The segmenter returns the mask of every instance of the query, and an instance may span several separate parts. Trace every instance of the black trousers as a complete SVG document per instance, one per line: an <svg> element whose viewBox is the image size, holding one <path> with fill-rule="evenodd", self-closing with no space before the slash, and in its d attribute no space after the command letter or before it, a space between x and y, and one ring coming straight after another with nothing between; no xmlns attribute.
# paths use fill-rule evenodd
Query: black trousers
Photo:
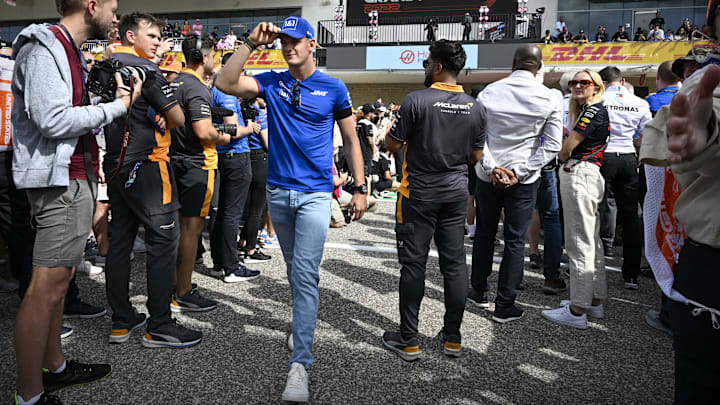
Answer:
<svg viewBox="0 0 720 405"><path fill-rule="evenodd" d="M611 189L614 195L618 210L618 220L622 223L623 255L622 273L625 280L635 279L639 276L642 251L642 227L638 213L638 207L640 195L640 188L638 170L638 161L635 154L605 153L601 172L606 182L606 190Z"/></svg>
<svg viewBox="0 0 720 405"><path fill-rule="evenodd" d="M674 337L675 363L675 404L706 404L717 403L720 398L720 329L714 329L709 312L703 312L696 316L692 315L693 306L671 300L667 305ZM720 295L716 292L720 284L720 248L712 248L687 239L674 270L675 280L673 288L689 299L720 311Z"/></svg>
<svg viewBox="0 0 720 405"><path fill-rule="evenodd" d="M470 24L466 24L465 26L464 24L463 35L463 40L465 41L469 41L470 39L471 26Z"/></svg>
<svg viewBox="0 0 720 405"><path fill-rule="evenodd" d="M148 320L148 329L154 329L170 321L170 306L180 233L177 190L174 185L174 178L170 164L163 162L144 162L137 172L136 178L130 187L126 188L128 173L122 171L107 184L112 213L112 220L109 225L109 244L105 272L108 301L113 312L112 321L128 325L133 319L134 310L129 300L130 255L139 225L142 224L145 230L147 281L147 306L150 316Z"/></svg>
<svg viewBox="0 0 720 405"><path fill-rule="evenodd" d="M32 258L35 235L35 231L31 224L30 206L25 191L16 189L12 176L12 167L13 151L8 151L0 152L0 233L6 244L8 249L11 273L19 282L20 287L18 292L21 300L30 284L32 272ZM71 283L71 289L77 290L74 277ZM67 294L70 295L70 288Z"/></svg>
<svg viewBox="0 0 720 405"><path fill-rule="evenodd" d="M262 149L253 149L250 153L252 176L248 192L249 204L247 204L248 213L246 222L242 232L242 239L246 241L246 250L253 249L257 243L257 236L262 223L262 218L266 205L266 185L268 169L267 153Z"/></svg>
<svg viewBox="0 0 720 405"><path fill-rule="evenodd" d="M219 158L218 165L220 180L217 211L210 238L212 256L215 267L224 269L227 274L236 270L239 264L237 239L239 226L243 213L252 176L250 158L250 152L232 154L218 153Z"/></svg>
<svg viewBox="0 0 720 405"><path fill-rule="evenodd" d="M400 296L400 313L401 317L400 330L403 339L412 339L418 334L418 318L420 306L424 293L424 285L427 259L430 248L430 243L433 237L438 250L440 270L444 278L444 292L446 312L444 318L444 327L447 334L460 335L459 329L463 318L468 286L467 268L464 249L464 224L467 208L467 200L446 203L426 202L406 198L399 194L396 215L396 233L399 262L402 266L399 288Z"/></svg>
<svg viewBox="0 0 720 405"><path fill-rule="evenodd" d="M473 289L478 292L483 292L487 290L487 280L492 271L495 238L501 212L504 207L504 239L505 245L502 262L500 266L496 300L496 306L505 307L513 306L517 292L516 289L522 279L524 270L525 240L536 202L540 179L531 184L519 184L503 190L496 189L489 183L478 178L476 192L476 233L473 245L473 256L471 282Z"/></svg>

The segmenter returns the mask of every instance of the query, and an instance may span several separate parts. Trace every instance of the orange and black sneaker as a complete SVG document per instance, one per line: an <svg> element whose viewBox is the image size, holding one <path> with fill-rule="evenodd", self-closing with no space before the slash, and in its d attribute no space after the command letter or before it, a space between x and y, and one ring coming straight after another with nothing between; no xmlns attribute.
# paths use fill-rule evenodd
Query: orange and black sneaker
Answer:
<svg viewBox="0 0 720 405"><path fill-rule="evenodd" d="M399 332L385 332L382 338L382 343L385 348L397 354L402 359L409 362L419 359L420 355L419 345L417 339L413 338L409 340L404 340Z"/></svg>
<svg viewBox="0 0 720 405"><path fill-rule="evenodd" d="M118 344L128 341L132 332L146 325L146 315L142 313L135 313L133 321L129 324L123 323L124 322L113 321L111 332L109 339L109 343Z"/></svg>
<svg viewBox="0 0 720 405"><path fill-rule="evenodd" d="M438 335L439 338L443 344L443 351L446 356L455 357L459 357L462 355L461 348L461 338L459 335L451 334L446 334L445 329L442 329Z"/></svg>

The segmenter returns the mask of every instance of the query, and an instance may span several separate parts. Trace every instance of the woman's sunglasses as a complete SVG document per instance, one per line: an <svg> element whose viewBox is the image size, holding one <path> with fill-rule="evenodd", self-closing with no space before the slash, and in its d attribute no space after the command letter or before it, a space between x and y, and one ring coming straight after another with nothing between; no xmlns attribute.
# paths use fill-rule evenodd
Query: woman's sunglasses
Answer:
<svg viewBox="0 0 720 405"><path fill-rule="evenodd" d="M575 87L579 85L583 88L590 87L588 86L593 86L596 84L592 81L588 80L570 80L567 84L571 87Z"/></svg>

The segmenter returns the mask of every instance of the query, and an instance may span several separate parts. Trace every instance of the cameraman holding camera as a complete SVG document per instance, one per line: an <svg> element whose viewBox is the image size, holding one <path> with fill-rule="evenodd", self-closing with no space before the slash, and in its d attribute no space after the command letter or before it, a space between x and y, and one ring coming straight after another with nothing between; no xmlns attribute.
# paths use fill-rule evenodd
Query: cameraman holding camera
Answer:
<svg viewBox="0 0 720 405"><path fill-rule="evenodd" d="M77 46L90 38L105 38L115 20L116 0L57 0L56 5L61 18L59 25L30 25L17 36L13 51L16 65L12 83L14 101L12 112L14 136L13 178L17 188L26 190L34 223L37 230L33 253L33 275L28 289L18 311L14 333L18 375L18 385L14 400L18 404L60 403L59 399L47 393L60 388L96 381L110 374L112 368L106 364L82 364L75 361L65 361L60 340L63 300L75 267L82 263L85 244L91 228L98 167L97 146L90 131L103 126L124 115L140 94L140 82L118 86L113 102L91 106L85 87L85 62ZM115 80L122 82L120 74L114 74Z"/></svg>
<svg viewBox="0 0 720 405"><path fill-rule="evenodd" d="M105 129L107 149L104 164L113 219L109 229L110 241L106 267L106 288L109 303L113 311L111 333L109 339L110 343L125 343L132 332L146 324L146 314L136 314L129 300L130 255L140 223L146 231L147 261L147 306L150 316L143 342L146 347L185 347L198 343L203 335L199 332L187 329L173 321L170 316L170 301L179 236L178 219L179 202L168 152L171 141L170 130L158 127L156 123L159 113L170 128L184 125L185 117L168 84L153 61L161 41L160 22L152 15L134 12L123 16L118 27L123 45L116 48L112 58L129 70L143 70L144 82L142 92L130 111L129 119L117 119Z"/></svg>
<svg viewBox="0 0 720 405"><path fill-rule="evenodd" d="M211 250L214 266L211 274L217 277L222 277L226 283L247 281L257 278L261 272L247 268L238 260L238 246L237 241L239 224L242 218L252 177L248 136L261 127L252 121L245 125L241 107L237 97L228 95L212 87L213 107L223 107L234 114L222 118L223 125L235 127L232 141L227 145L217 147L218 157L218 169L220 176L220 185L218 198L217 213L211 232ZM230 58L233 53L228 53L222 57L222 67Z"/></svg>
<svg viewBox="0 0 720 405"><path fill-rule="evenodd" d="M197 289L193 289L191 283L192 273L195 262L199 238L208 215L218 181L217 175L218 159L216 145L227 145L231 140L231 136L216 130L212 124L211 109L213 99L210 89L204 84L203 77L212 75L215 61L214 42L205 34L201 37L192 34L183 41L182 48L187 66L173 81L171 85L185 115L185 125L172 130L171 156L181 202L181 232L175 281L176 290L171 305L174 311L204 312L216 308L217 302L202 297Z"/></svg>

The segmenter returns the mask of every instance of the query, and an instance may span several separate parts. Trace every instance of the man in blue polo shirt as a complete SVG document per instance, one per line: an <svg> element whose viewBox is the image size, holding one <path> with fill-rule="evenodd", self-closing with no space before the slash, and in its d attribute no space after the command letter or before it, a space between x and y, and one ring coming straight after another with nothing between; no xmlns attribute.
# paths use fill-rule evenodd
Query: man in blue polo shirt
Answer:
<svg viewBox="0 0 720 405"><path fill-rule="evenodd" d="M220 181L218 205L214 223L211 232L211 252L214 266L211 272L212 276L221 277L227 283L247 281L257 278L261 272L246 268L243 263L239 262L237 250L237 240L239 224L242 218L252 176L250 160L250 150L248 144L248 135L253 133L258 124L245 125L240 104L237 97L226 94L214 87L212 91L213 101L213 107L221 107L233 112L233 115L217 119L217 123L231 124L236 125L237 130L229 144L216 146L218 155L218 169L220 176ZM232 54L225 54L222 60L223 67Z"/></svg>
<svg viewBox="0 0 720 405"><path fill-rule="evenodd" d="M669 105L672 99L679 89L679 83L681 79L672 71L672 66L673 60L667 61L659 65L656 80L658 91L646 99L650 106L650 110L653 116L654 116L661 107L665 105Z"/></svg>
<svg viewBox="0 0 720 405"><path fill-rule="evenodd" d="M333 135L334 121L338 122L353 176L356 180L351 206L356 221L363 216L367 203L361 151L356 135L349 94L343 82L317 71L313 59L316 43L312 26L305 19L290 16L280 28L270 23L260 23L219 74L215 85L223 92L246 98L263 97L267 102L269 145L267 191L269 208L286 264L293 300L293 330L287 344L293 347L286 387L281 398L285 401L305 402L309 399L307 369L313 362L311 351L316 321L319 295L319 267L330 222L331 196L333 189ZM242 75L243 67L250 53L259 45L271 44L279 35L284 57L290 68L284 72L270 72L250 77Z"/></svg>

